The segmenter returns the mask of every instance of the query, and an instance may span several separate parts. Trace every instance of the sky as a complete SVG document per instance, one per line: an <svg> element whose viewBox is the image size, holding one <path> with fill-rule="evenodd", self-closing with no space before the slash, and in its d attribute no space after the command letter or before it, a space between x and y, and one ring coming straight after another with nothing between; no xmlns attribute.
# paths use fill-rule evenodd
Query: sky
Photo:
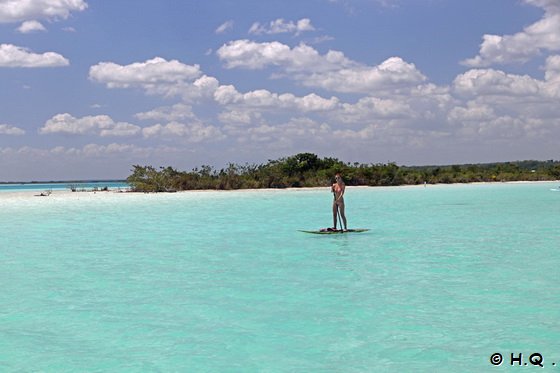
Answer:
<svg viewBox="0 0 560 373"><path fill-rule="evenodd" d="M134 165L170 166L187 171L205 164L219 169L230 164L259 164L305 151L347 162L423 165L559 159L560 121L560 0L259 0L120 0L0 0L0 181L126 179Z"/></svg>

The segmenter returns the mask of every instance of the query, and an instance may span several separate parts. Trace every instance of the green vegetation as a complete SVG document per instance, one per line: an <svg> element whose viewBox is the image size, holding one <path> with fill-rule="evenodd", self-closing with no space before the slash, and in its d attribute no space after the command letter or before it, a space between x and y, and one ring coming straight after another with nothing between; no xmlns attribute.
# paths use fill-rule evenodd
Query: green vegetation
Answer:
<svg viewBox="0 0 560 373"><path fill-rule="evenodd" d="M301 153L296 155L276 160L270 160L265 164L248 164L242 165L230 164L225 168L218 171L209 166L202 166L189 172L182 172L169 167L157 169L151 166L134 165L133 172L127 179L133 190L143 192L167 192L185 190L212 189L222 190L268 188L307 187L330 186L335 173L341 172L347 185L387 186L423 184L485 182L560 180L560 161L526 161L484 164L475 164L440 166L422 166L414 167L398 166L394 163L376 164L345 163L335 158L321 158L311 153Z"/></svg>

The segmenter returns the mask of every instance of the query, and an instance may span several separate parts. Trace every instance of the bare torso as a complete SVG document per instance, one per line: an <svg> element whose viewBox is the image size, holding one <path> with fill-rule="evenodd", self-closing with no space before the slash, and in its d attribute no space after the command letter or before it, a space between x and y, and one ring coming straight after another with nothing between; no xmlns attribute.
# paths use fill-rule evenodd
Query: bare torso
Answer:
<svg viewBox="0 0 560 373"><path fill-rule="evenodd" d="M344 199L343 197L345 189L345 185L342 183L334 183L332 186L332 192L333 190L335 197L335 201L333 202L339 205L345 204L344 203Z"/></svg>

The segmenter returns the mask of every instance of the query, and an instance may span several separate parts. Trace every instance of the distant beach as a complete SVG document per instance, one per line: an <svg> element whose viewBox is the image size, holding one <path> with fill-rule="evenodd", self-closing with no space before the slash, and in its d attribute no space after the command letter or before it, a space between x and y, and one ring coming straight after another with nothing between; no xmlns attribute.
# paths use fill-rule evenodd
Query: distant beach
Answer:
<svg viewBox="0 0 560 373"><path fill-rule="evenodd" d="M28 198L51 198L60 199L64 198L71 199L73 198L78 199L101 198L118 195L130 195L181 194L204 193L217 193L221 194L228 193L271 192L300 191L321 191L330 192L330 187L308 187L286 188L265 188L243 189L224 190L208 189L179 191L170 193L162 192L153 193L135 192L129 190L129 188L122 186L113 187L106 190L87 188L80 188L74 192L67 188L48 188L48 183L36 184L44 187L35 189L20 189L14 188L0 192L0 200L13 198L17 199ZM555 181L523 181L489 182L455 183L445 184L447 183L388 186L347 186L348 191L363 189L393 189L438 188L450 186L487 185L542 184L549 184L552 186L556 186L560 183L560 179ZM42 195L40 194L48 191L49 195Z"/></svg>

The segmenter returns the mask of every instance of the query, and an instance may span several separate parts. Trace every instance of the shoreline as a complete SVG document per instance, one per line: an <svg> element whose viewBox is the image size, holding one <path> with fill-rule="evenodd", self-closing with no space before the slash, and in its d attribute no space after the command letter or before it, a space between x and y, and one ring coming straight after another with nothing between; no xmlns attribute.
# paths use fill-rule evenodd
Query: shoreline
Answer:
<svg viewBox="0 0 560 373"><path fill-rule="evenodd" d="M153 193L135 192L119 189L110 189L106 191L96 191L90 190L73 192L69 190L51 190L47 195L43 195L47 190L13 190L0 192L0 200L14 198L30 198L43 199L56 198L60 197L65 198L73 197L79 199L79 197L96 198L99 196L113 196L117 195L128 196L153 195L173 195L177 194L210 193L228 193L235 192L239 193L262 192L310 191L330 190L328 186L322 187L273 188L234 189L228 190L205 189L197 190L189 190L173 192L159 192ZM474 185L478 186L489 185L504 185L527 184L559 184L560 180L548 180L544 181L518 181L496 182L449 183L404 185L388 186L369 186L365 185L355 186L347 186L348 189L392 188L428 188L450 186L463 186Z"/></svg>

